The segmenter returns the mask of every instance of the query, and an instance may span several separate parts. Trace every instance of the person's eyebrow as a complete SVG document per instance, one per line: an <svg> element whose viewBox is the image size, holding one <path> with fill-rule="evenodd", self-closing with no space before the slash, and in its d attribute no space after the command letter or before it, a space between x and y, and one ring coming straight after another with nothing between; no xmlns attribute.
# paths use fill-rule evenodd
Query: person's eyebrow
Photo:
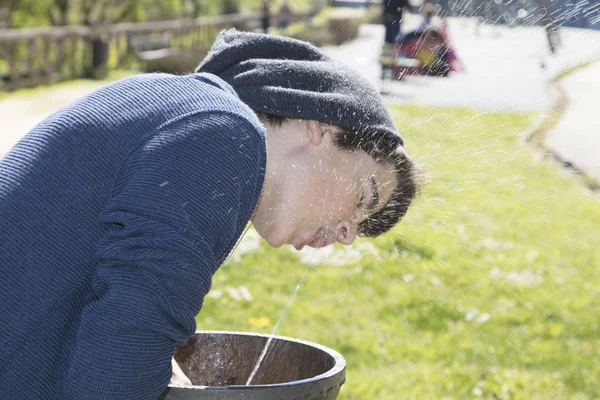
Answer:
<svg viewBox="0 0 600 400"><path fill-rule="evenodd" d="M368 211L373 211L378 208L379 200L379 193L377 184L373 176L370 177L371 188L372 198L368 206Z"/></svg>

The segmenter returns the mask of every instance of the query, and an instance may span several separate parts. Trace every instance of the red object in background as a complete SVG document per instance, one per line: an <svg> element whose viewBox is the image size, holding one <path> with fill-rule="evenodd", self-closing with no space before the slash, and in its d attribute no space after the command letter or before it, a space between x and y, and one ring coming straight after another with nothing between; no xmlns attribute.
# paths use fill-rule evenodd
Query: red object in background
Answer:
<svg viewBox="0 0 600 400"><path fill-rule="evenodd" d="M384 80L389 70L393 79L401 79L406 75L448 76L451 71L459 72L463 71L462 63L458 57L447 36L445 26L443 26L438 29L428 28L423 31L410 32L402 38L398 42L387 56L382 56L381 61L383 70L382 77Z"/></svg>
<svg viewBox="0 0 600 400"><path fill-rule="evenodd" d="M421 74L439 76L447 76L451 68L446 61L447 47L444 38L438 31L431 29L427 29L422 32L412 32L403 37L395 47L394 52L396 60L392 68L393 72L397 74ZM402 59L414 60L418 61L418 66L411 66L410 63L403 63Z"/></svg>

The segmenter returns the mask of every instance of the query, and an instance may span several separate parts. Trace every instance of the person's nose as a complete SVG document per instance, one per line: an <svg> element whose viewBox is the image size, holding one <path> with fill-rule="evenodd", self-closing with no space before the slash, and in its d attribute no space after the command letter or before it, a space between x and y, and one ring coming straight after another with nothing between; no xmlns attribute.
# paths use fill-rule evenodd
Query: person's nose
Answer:
<svg viewBox="0 0 600 400"><path fill-rule="evenodd" d="M354 241L356 237L357 233L355 224L354 224L346 220L342 220L336 227L337 241L342 244L347 245L351 245Z"/></svg>

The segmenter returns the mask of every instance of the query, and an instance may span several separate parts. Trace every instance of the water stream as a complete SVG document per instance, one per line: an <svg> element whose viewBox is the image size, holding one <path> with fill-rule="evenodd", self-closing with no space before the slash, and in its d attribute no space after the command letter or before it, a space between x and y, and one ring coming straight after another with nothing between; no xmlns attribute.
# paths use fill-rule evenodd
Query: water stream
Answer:
<svg viewBox="0 0 600 400"><path fill-rule="evenodd" d="M285 306L279 319L275 325L261 354L255 366L246 383L247 386L251 384L251 383L258 371L266 355L270 345L274 337L290 306L294 301L300 289L304 282L309 266L307 266L291 297Z"/></svg>

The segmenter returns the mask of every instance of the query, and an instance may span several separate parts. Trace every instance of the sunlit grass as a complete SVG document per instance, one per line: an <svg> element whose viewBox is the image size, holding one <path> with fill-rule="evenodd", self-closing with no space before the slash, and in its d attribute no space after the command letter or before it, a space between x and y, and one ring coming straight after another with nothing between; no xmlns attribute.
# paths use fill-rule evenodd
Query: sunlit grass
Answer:
<svg viewBox="0 0 600 400"><path fill-rule="evenodd" d="M403 222L387 235L374 241L377 249L340 267L340 253L334 253L335 260L309 266L302 264L300 255L288 249L271 249L265 244L227 262L215 276L214 287L222 293L207 298L197 328L270 332L306 268L311 268L278 333L321 343L341 351L348 361L347 380L340 399L528 399L599 398L600 344L598 328L600 311L597 301L600 291L600 205L585 189L550 162L538 162L519 137L535 120L535 115L522 113L480 113L459 109L432 109L421 107L393 108L393 115L406 140L408 150L428 171L432 179ZM251 292L251 298L230 295L241 287Z"/></svg>
<svg viewBox="0 0 600 400"><path fill-rule="evenodd" d="M592 64L600 61L600 57L595 57L580 63L570 68L568 68L564 70L557 74L554 78L554 80L558 80L563 79L586 67L590 66Z"/></svg>

